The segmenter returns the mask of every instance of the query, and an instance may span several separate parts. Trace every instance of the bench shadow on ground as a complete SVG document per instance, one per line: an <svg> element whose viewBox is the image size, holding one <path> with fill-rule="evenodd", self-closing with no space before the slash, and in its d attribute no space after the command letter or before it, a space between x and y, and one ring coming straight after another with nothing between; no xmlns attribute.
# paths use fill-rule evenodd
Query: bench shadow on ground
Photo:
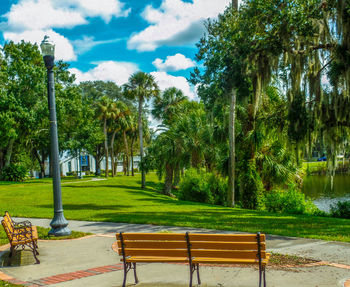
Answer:
<svg viewBox="0 0 350 287"><path fill-rule="evenodd" d="M36 263L35 259L34 259L32 251L28 250L17 250L14 254L11 260L10 260L9 256L10 252L9 251L5 251L0 253L0 268L3 267L16 267L23 266L32 265Z"/></svg>

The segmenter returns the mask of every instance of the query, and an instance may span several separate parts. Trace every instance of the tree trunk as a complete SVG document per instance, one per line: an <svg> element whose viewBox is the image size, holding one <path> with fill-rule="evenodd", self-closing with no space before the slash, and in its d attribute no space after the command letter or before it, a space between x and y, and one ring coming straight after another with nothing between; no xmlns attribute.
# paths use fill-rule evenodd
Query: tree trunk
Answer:
<svg viewBox="0 0 350 287"><path fill-rule="evenodd" d="M126 157L124 152L123 155L123 172L125 177L127 171L125 170L127 169L126 162Z"/></svg>
<svg viewBox="0 0 350 287"><path fill-rule="evenodd" d="M174 171L174 180L173 185L174 187L178 186L178 185L180 181L180 167L179 163L176 163Z"/></svg>
<svg viewBox="0 0 350 287"><path fill-rule="evenodd" d="M169 195L173 194L171 193L173 182L173 171L174 171L172 167L169 163L166 163L165 170L166 168L165 183L164 190L164 194Z"/></svg>
<svg viewBox="0 0 350 287"><path fill-rule="evenodd" d="M115 171L114 156L114 146L115 136L117 131L114 131L112 136L111 143L111 157L112 173L112 177L114 177L116 173Z"/></svg>
<svg viewBox="0 0 350 287"><path fill-rule="evenodd" d="M38 161L40 168L39 178L43 178L45 172L45 168L44 164L43 164L38 152L34 147L32 150L32 153L37 161Z"/></svg>
<svg viewBox="0 0 350 287"><path fill-rule="evenodd" d="M231 93L230 94L230 103L229 126L229 173L228 171L229 178L228 185L227 202L228 206L233 207L234 207L235 201L234 194L235 196L235 117L236 95L236 89L232 89Z"/></svg>
<svg viewBox="0 0 350 287"><path fill-rule="evenodd" d="M11 161L12 154L13 150L13 146L15 141L12 137L9 142L6 150L5 156L5 160L4 167L8 167L10 165Z"/></svg>
<svg viewBox="0 0 350 287"><path fill-rule="evenodd" d="M100 161L101 163L101 145L98 145L96 148L95 165L95 171L96 169L95 174L96 176L100 176L101 174Z"/></svg>
<svg viewBox="0 0 350 287"><path fill-rule="evenodd" d="M123 134L125 147L126 153L126 162L127 172L127 176L131 175L129 173L130 169L129 162L129 154L128 145L127 138L125 130L124 130Z"/></svg>
<svg viewBox="0 0 350 287"><path fill-rule="evenodd" d="M105 161L106 159L105 166L105 177L108 177L109 170L108 169L108 162L109 158L108 151L108 145L107 124L107 120L105 117L104 122L104 128L105 144Z"/></svg>
<svg viewBox="0 0 350 287"><path fill-rule="evenodd" d="M95 157L94 155L95 163L95 176L99 176L100 174L100 166L99 157L97 154Z"/></svg>
<svg viewBox="0 0 350 287"><path fill-rule="evenodd" d="M238 10L238 0L232 0L232 4L233 8L236 8L234 9Z"/></svg>
<svg viewBox="0 0 350 287"><path fill-rule="evenodd" d="M143 134L142 119L142 115L143 99L141 95L139 95L139 99L138 118L138 127L139 131L140 149L140 161L139 168L140 170L140 165L143 161ZM143 169L141 169L142 179L141 184L141 188L145 188L145 173Z"/></svg>
<svg viewBox="0 0 350 287"><path fill-rule="evenodd" d="M134 168L133 155L133 151L134 137L132 137L131 144L131 168L132 176L134 176Z"/></svg>
<svg viewBox="0 0 350 287"><path fill-rule="evenodd" d="M0 149L0 170L2 170L4 166L4 150L2 149Z"/></svg>
<svg viewBox="0 0 350 287"><path fill-rule="evenodd" d="M118 159L119 155L118 152L115 156L116 161L115 159L114 164L115 176L119 175L118 174L118 169L117 171L118 165Z"/></svg>
<svg viewBox="0 0 350 287"><path fill-rule="evenodd" d="M111 173L113 178L115 176L114 165L114 157L113 153L114 155L114 151L115 150L111 149L110 156L109 154L111 161Z"/></svg>

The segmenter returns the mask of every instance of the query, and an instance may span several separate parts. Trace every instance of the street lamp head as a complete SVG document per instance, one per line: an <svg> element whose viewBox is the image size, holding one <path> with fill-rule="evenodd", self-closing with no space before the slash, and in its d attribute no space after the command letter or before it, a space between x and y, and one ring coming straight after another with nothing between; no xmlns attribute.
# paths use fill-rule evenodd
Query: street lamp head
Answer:
<svg viewBox="0 0 350 287"><path fill-rule="evenodd" d="M43 56L54 56L55 48L55 46L53 42L51 41L49 36L45 35L43 41L42 41L40 46L42 51Z"/></svg>
<svg viewBox="0 0 350 287"><path fill-rule="evenodd" d="M40 46L42 51L43 56L46 68L53 68L54 64L54 59L55 47L54 43L50 40L49 36L45 35L45 36Z"/></svg>

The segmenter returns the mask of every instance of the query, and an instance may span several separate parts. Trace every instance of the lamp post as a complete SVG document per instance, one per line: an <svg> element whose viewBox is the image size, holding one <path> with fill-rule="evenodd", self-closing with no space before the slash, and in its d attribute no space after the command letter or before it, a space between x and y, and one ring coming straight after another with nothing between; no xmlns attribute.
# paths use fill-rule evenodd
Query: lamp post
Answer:
<svg viewBox="0 0 350 287"><path fill-rule="evenodd" d="M63 214L62 200L61 189L61 182L59 162L58 136L57 129L57 125L55 101L54 78L53 70L54 64L54 57L55 45L50 40L48 36L45 36L41 44L41 48L46 68L47 68L48 81L47 85L48 89L48 102L50 117L50 143L51 151L50 160L52 164L53 176L53 187L54 209L54 217L51 222L51 230L49 231L49 235L56 236L64 236L72 234L68 227L68 222L65 218Z"/></svg>

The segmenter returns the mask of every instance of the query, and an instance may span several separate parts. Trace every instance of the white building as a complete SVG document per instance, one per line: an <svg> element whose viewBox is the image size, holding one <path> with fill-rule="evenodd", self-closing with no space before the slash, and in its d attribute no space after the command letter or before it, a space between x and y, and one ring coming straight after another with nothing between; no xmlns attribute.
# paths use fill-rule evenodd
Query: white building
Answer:
<svg viewBox="0 0 350 287"><path fill-rule="evenodd" d="M71 157L67 157L60 160L61 175L65 176L73 172L77 172L82 171L82 175L85 175L87 171L92 173L96 173L96 165L95 158L90 155L81 155L83 156ZM138 168L140 159L139 156L134 156L133 160L134 168ZM118 160L117 165L117 172L123 172L123 162ZM103 170L105 169L106 163L104 156L100 164L100 169ZM111 171L112 165L111 160L109 157L109 168ZM131 159L130 159L129 168L131 172Z"/></svg>
<svg viewBox="0 0 350 287"><path fill-rule="evenodd" d="M60 168L62 176L66 176L74 173L78 174L82 170L82 175L86 175L88 173L96 173L96 165L95 158L90 155L83 155L74 157L68 154L69 153L64 153L64 155L60 157ZM134 169L138 168L140 160L140 156L134 156L133 161L133 165ZM123 172L123 162L118 160L117 165L117 172ZM45 176L49 175L49 159L45 163ZM104 156L100 164L100 169L104 171L106 163ZM34 171L33 173L34 177L39 178L39 171ZM109 169L110 171L112 166L111 161L109 157ZM131 158L129 166L131 172Z"/></svg>

